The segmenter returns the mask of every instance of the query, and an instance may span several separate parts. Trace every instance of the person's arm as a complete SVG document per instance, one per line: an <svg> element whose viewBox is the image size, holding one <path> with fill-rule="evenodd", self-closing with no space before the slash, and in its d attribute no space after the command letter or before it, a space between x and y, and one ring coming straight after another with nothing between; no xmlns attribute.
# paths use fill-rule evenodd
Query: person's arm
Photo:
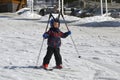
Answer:
<svg viewBox="0 0 120 80"><path fill-rule="evenodd" d="M43 34L43 38L46 39L49 37L49 32L50 31L46 32Z"/></svg>
<svg viewBox="0 0 120 80"><path fill-rule="evenodd" d="M71 34L71 31L69 31L64 33L62 32L61 31L61 36L62 38L66 38L67 36Z"/></svg>

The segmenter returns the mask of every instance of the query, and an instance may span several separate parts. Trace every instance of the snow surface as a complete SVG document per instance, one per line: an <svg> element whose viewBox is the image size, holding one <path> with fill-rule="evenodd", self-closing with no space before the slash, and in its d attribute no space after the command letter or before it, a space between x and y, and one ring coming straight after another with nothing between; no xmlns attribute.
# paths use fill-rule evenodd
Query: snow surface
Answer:
<svg viewBox="0 0 120 80"><path fill-rule="evenodd" d="M15 18L22 19L40 19L41 17L41 16L34 12L31 12L30 8L23 8L19 10L15 13L20 15Z"/></svg>
<svg viewBox="0 0 120 80"><path fill-rule="evenodd" d="M65 16L66 22L68 22L68 26L69 28L72 32L72 37L79 52L79 54L77 54L72 41L70 37L65 38L67 39L62 39L61 53L63 60L63 67L65 67L61 70L46 71L41 69L35 69L32 67L36 66L36 62L42 42L42 35L44 32L47 24L48 16L48 15L41 17L41 19L37 20L27 20L21 17L21 19L16 18L16 17L20 17L14 13L1 13L0 16L0 60L0 80L120 80L120 19L114 19L110 17L102 16L97 16L85 18L78 18L70 16ZM43 57L44 57L46 53L47 43L45 39L44 44L44 45L41 52L39 62L39 67L42 63ZM61 25L60 29L64 32L67 31L64 22L61 17ZM55 64L54 57L52 57L49 67L51 67L55 66ZM79 55L83 57L79 58L78 57Z"/></svg>

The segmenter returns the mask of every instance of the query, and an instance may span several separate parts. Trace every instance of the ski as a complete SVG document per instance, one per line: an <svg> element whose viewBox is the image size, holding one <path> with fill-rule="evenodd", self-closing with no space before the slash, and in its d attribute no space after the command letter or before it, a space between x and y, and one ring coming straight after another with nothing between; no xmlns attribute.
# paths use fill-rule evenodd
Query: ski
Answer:
<svg viewBox="0 0 120 80"><path fill-rule="evenodd" d="M46 68L48 69L43 68L43 66L39 66L38 68L38 66L34 66L34 69L38 69L48 71L55 71L53 70L57 71L56 70L69 71L73 71L74 72L76 70L72 70L71 68L61 68L61 69L54 67Z"/></svg>
<svg viewBox="0 0 120 80"><path fill-rule="evenodd" d="M43 68L44 70L49 71L53 71L53 68L51 68L47 69Z"/></svg>
<svg viewBox="0 0 120 80"><path fill-rule="evenodd" d="M38 69L42 69L48 71L53 71L53 68L43 68L43 66L38 66L40 67L36 66L33 68Z"/></svg>

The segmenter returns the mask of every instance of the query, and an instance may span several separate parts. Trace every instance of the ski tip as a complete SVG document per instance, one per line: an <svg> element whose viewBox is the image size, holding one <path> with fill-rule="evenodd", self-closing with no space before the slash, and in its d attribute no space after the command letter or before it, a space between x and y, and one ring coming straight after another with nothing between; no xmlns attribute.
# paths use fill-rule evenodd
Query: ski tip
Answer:
<svg viewBox="0 0 120 80"><path fill-rule="evenodd" d="M48 71L53 71L53 69L44 69Z"/></svg>

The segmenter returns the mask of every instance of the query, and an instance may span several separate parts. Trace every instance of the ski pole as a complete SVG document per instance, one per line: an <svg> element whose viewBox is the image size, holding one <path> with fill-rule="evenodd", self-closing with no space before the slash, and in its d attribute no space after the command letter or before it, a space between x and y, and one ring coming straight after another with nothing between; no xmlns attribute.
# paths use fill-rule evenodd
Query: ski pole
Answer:
<svg viewBox="0 0 120 80"><path fill-rule="evenodd" d="M59 19L61 14L61 11L60 11L57 18Z"/></svg>
<svg viewBox="0 0 120 80"><path fill-rule="evenodd" d="M72 41L75 49L78 55L78 58L81 58L81 56L79 56L79 53L75 44L74 40L73 39L71 34L70 36ZM67 30L70 31L68 27L65 19L62 13L61 14L61 15L65 23Z"/></svg>
<svg viewBox="0 0 120 80"><path fill-rule="evenodd" d="M36 63L36 68L38 66L40 54L41 54L42 47L43 47L44 40L43 38L42 43L39 51L39 55L38 55Z"/></svg>
<svg viewBox="0 0 120 80"><path fill-rule="evenodd" d="M44 42L45 39L43 38L41 46L39 52L36 63L36 68L38 65L41 52ZM46 32L48 28L49 23L51 16L51 12L49 16L49 17L45 31Z"/></svg>

